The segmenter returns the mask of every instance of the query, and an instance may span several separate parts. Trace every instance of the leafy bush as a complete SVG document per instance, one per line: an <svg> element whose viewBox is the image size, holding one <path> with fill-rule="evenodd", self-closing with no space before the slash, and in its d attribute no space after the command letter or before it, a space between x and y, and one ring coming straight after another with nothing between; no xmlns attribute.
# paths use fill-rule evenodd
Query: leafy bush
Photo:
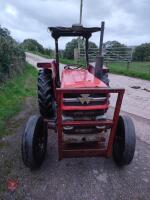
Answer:
<svg viewBox="0 0 150 200"><path fill-rule="evenodd" d="M36 51L40 53L44 53L44 49L42 45L37 42L36 40L32 39L25 39L21 44L21 45L25 51Z"/></svg>
<svg viewBox="0 0 150 200"><path fill-rule="evenodd" d="M9 30L0 26L0 82L3 82L6 78L10 77L15 73L21 72L25 62L25 54L24 52L19 45L10 35L10 34Z"/></svg>
<svg viewBox="0 0 150 200"><path fill-rule="evenodd" d="M133 54L133 60L136 61L150 61L150 43L146 43L142 44L136 47Z"/></svg>
<svg viewBox="0 0 150 200"><path fill-rule="evenodd" d="M47 55L51 56L52 54L52 50L47 48L44 48L40 43L33 39L25 39L21 44L21 46L24 50L25 51L33 52L43 54L43 55Z"/></svg>
<svg viewBox="0 0 150 200"><path fill-rule="evenodd" d="M63 56L65 57L63 58L72 59L74 58L74 49L77 48L78 48L78 43L80 43L80 48L83 49L84 49L84 43L85 43L82 39L78 38L77 39L73 39L69 42L67 43L65 48ZM89 42L89 55L90 53L90 48L96 48L98 49L95 43L94 43L90 41Z"/></svg>

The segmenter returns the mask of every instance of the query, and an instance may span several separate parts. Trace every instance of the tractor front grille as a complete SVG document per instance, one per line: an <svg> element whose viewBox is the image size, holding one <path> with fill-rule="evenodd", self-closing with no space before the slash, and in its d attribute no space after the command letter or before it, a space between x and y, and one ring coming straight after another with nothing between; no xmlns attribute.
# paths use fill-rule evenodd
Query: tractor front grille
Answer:
<svg viewBox="0 0 150 200"><path fill-rule="evenodd" d="M90 106L97 105L102 105L106 103L107 103L107 98L105 97L98 97L100 98L96 97L98 98L90 97L86 98L82 97L84 98L80 97L76 97L78 98L64 98L63 101L64 105L69 106L82 106L86 105Z"/></svg>
<svg viewBox="0 0 150 200"><path fill-rule="evenodd" d="M108 108L102 109L97 109L91 110L93 109L85 110L84 111L84 106L89 106L87 107L93 106L104 105L108 105L108 99L106 95L101 94L101 96L97 94L93 95L85 94L73 94L73 97L72 94L69 96L64 96L63 101L63 105L67 107L68 106L72 107L74 106L78 107L82 106L83 109L81 110L73 109L75 110L63 110L62 120L65 121L82 121L87 120L91 121L98 120L105 120L106 118L105 114L107 109ZM63 132L66 134L97 134L104 130L106 128L104 127L93 126L89 127L84 127L76 126L78 127L69 126L63 127Z"/></svg>
<svg viewBox="0 0 150 200"><path fill-rule="evenodd" d="M98 105L103 105L107 103L107 101L108 101L106 96L104 97L95 97L88 95L90 96L86 95L84 97L84 94L80 94L82 95L77 97L71 98L63 98L63 104L67 106L84 106L89 105L87 106Z"/></svg>

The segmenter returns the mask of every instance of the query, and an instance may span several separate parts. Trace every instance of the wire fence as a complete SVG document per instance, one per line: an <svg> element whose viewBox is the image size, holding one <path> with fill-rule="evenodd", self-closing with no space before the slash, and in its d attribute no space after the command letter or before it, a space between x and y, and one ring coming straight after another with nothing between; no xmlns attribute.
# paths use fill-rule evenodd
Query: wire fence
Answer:
<svg viewBox="0 0 150 200"><path fill-rule="evenodd" d="M103 54L105 63L106 62L130 62L132 61L133 49L134 48L126 47L110 47L106 48L103 48ZM95 62L97 55L98 57L99 52L98 48L89 48L88 52L89 58L89 62ZM80 48L79 51L79 60L85 60L86 57L85 50L84 48Z"/></svg>
<svg viewBox="0 0 150 200"><path fill-rule="evenodd" d="M118 73L124 73L125 71L126 75L128 72L136 76L135 74L140 74L138 77L142 74L143 77L147 77L147 79L150 79L150 62L137 62L133 61L133 57L134 49L133 47L109 47L105 48L105 47L103 48L104 64L112 71ZM88 52L89 58L89 63L91 63L94 65L96 58L99 54L99 52L98 48L89 48ZM78 53L78 61L85 61L86 57L85 50L84 48L79 48L81 49L77 49Z"/></svg>

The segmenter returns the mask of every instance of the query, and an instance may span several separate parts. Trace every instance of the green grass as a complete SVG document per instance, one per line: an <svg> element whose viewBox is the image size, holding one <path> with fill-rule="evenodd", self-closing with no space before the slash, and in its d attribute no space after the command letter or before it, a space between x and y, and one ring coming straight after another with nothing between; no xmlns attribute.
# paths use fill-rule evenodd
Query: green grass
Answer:
<svg viewBox="0 0 150 200"><path fill-rule="evenodd" d="M110 63L108 66L110 70L111 73L120 74L128 76L135 77L147 80L150 80L150 62L132 62L130 63L128 69L127 67L127 63L123 62L113 62L115 63Z"/></svg>
<svg viewBox="0 0 150 200"><path fill-rule="evenodd" d="M130 63L128 69L127 67L127 63L125 62L113 62L115 63L110 63L108 66L110 70L110 73L119 74L121 74L127 76L139 78L146 80L150 80L150 62L132 62ZM77 64L76 61L62 58L60 60L61 63L66 64ZM83 63L78 63L82 65L82 64L84 65Z"/></svg>
<svg viewBox="0 0 150 200"><path fill-rule="evenodd" d="M76 61L63 58L60 58L60 62L63 64L69 64L67 65L72 64L77 64L77 62Z"/></svg>
<svg viewBox="0 0 150 200"><path fill-rule="evenodd" d="M37 70L30 65L31 64L26 64L26 66L22 74L16 75L13 79L6 81L8 82L1 86L0 87L0 137L5 134L4 127L5 129L5 123L7 120L18 112L20 111L23 100L27 97L36 95L36 88Z"/></svg>
<svg viewBox="0 0 150 200"><path fill-rule="evenodd" d="M63 58L60 58L60 63L64 64L68 64L69 65L73 64L77 65L78 64L84 66L87 64L84 62L80 62L82 61L78 62L74 60L67 59Z"/></svg>
<svg viewBox="0 0 150 200"><path fill-rule="evenodd" d="M116 62L114 63L110 63L108 66L110 70L111 73L118 74L122 74L122 75L134 77L139 78L146 80L150 80L150 62L132 62L130 63L128 69L127 67L127 63L123 62ZM60 62L64 64L77 64L74 60L64 59L60 59ZM82 65L82 64L84 65L83 63L78 63Z"/></svg>

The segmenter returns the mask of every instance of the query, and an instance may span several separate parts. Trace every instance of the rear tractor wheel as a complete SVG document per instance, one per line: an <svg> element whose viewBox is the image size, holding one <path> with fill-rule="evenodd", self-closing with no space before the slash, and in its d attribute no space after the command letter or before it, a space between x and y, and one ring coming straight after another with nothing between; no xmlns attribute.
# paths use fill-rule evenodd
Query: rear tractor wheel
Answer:
<svg viewBox="0 0 150 200"><path fill-rule="evenodd" d="M132 160L134 156L136 140L135 129L134 125L131 118L127 116L119 116L118 125L116 130L116 134L113 146L113 158L117 165L120 166L129 165Z"/></svg>
<svg viewBox="0 0 150 200"><path fill-rule="evenodd" d="M48 69L42 69L44 70L40 70L38 76L38 100L40 113L43 117L48 118L50 118L54 116L55 111L54 96L53 92L52 77L52 71Z"/></svg>

